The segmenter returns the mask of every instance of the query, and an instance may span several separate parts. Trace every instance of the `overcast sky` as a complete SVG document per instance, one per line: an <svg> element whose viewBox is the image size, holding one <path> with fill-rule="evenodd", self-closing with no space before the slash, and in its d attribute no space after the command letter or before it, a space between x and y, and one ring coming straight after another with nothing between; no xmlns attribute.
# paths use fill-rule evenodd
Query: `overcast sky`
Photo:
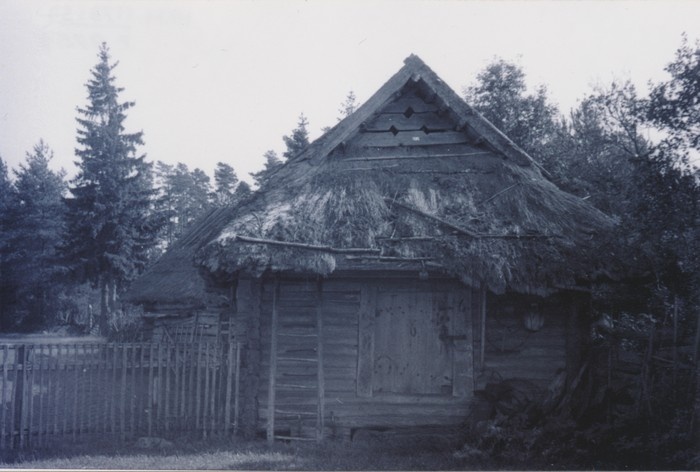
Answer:
<svg viewBox="0 0 700 472"><path fill-rule="evenodd" d="M319 136L322 127L336 124L339 106L351 89L363 102L403 65L403 59L414 52L459 93L495 55L521 64L532 87L544 83L562 111L569 111L595 84L630 78L644 92L648 81L665 80L664 66L671 61L685 31L692 42L700 36L700 1L472 1L450 0L412 1L296 1L170 1L164 0L64 1L0 0L0 156L14 169L41 137L56 152L52 166L75 173L76 107L86 105L86 83L97 60L98 44L106 40L118 65L114 72L118 86L125 87L120 99L136 101L126 120L127 131L144 130L147 158L202 168L212 177L216 161L231 163L241 177L261 168L265 150L283 151L282 135L290 133L302 111L309 119L312 138Z"/></svg>

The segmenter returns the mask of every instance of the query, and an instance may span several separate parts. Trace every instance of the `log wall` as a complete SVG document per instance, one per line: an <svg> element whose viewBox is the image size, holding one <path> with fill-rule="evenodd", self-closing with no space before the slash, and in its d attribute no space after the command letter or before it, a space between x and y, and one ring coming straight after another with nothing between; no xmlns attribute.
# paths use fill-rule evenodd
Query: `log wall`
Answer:
<svg viewBox="0 0 700 472"><path fill-rule="evenodd" d="M571 342L572 335L568 322L571 309L558 297L546 299L537 299L533 297L505 296L496 296L488 295L486 305L485 356L483 369L477 376L477 389L483 389L487 383L511 379L519 379L532 383L534 387L545 389L560 369L564 369L567 364L567 338ZM481 317L474 317L474 332L481 332ZM474 349L480 350L480 339ZM530 320L525 319L530 315Z"/></svg>
<svg viewBox="0 0 700 472"><path fill-rule="evenodd" d="M371 280L355 278L331 278L323 281L321 301L323 369L323 421L327 435L342 434L352 428L455 424L463 422L468 412L468 404L473 392L473 367L470 301L470 292L452 281L421 281L414 275L412 280ZM278 324L275 399L276 410L313 413L318 404L317 345L311 334L316 325L318 292L316 280L281 279L276 303ZM267 423L268 405L274 281L265 281L261 288L260 320L261 366L258 389L258 411L262 427Z"/></svg>

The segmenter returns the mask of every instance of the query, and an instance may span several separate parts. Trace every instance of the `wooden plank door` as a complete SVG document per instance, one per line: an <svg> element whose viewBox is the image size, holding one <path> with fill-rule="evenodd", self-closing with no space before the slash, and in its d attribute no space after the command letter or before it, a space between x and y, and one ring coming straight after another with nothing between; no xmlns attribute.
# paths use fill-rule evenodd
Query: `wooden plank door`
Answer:
<svg viewBox="0 0 700 472"><path fill-rule="evenodd" d="M374 324L375 335L374 346L373 393L453 395L453 349L448 337L452 330L452 318L449 314L448 292L440 291L432 291L417 285L408 289L394 288L379 291L377 295L377 309Z"/></svg>

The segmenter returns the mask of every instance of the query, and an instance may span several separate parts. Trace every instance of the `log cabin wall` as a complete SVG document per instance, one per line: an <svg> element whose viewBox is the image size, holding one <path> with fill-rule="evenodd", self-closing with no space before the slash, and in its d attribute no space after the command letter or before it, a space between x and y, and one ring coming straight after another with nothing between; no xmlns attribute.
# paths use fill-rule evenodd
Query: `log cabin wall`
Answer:
<svg viewBox="0 0 700 472"><path fill-rule="evenodd" d="M511 379L525 380L537 389L544 390L560 370L567 367L567 344L571 344L573 336L569 322L571 307L566 305L563 297L555 296L547 298L529 297L510 294L499 296L488 294L486 303L485 358L483 368L477 375L476 389L483 389L488 383ZM474 332L481 332L481 319L477 315L474 319ZM476 340L475 351L480 350L480 339Z"/></svg>
<svg viewBox="0 0 700 472"><path fill-rule="evenodd" d="M235 295L234 302L235 313L231 325L233 337L243 343L244 349L242 353L240 371L240 393L241 405L240 428L245 437L253 437L256 433L259 420L258 413L258 391L261 373L261 343L260 324L261 302L261 284L259 279L247 278L240 278L233 289Z"/></svg>
<svg viewBox="0 0 700 472"><path fill-rule="evenodd" d="M463 286L451 280L420 281L414 273L412 279L369 279L365 277L333 277L321 281L319 297L317 280L281 278L278 290L273 279L262 282L260 311L261 367L258 388L258 409L261 425L267 424L268 402L273 391L275 410L311 416L318 410L318 389L322 387L324 436L342 435L354 428L460 424L465 420L474 388L471 319L471 292ZM275 372L275 385L270 389L273 304L277 313ZM275 419L276 428L314 427L311 423L303 425L296 417L286 422L283 415ZM319 305L322 321L321 346L313 335ZM318 347L322 350L322 377L318 376Z"/></svg>

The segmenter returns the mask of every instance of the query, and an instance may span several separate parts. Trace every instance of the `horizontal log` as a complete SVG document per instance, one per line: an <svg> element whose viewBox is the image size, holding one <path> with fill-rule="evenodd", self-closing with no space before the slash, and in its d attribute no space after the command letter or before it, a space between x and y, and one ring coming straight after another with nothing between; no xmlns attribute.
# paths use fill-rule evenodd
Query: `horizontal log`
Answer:
<svg viewBox="0 0 700 472"><path fill-rule="evenodd" d="M467 136L463 133L454 131L434 132L426 134L424 131L401 131L396 134L389 132L371 132L361 133L353 139L351 145L361 147L393 147L416 146L427 146L449 144L463 144L468 142Z"/></svg>
<svg viewBox="0 0 700 472"><path fill-rule="evenodd" d="M385 114L397 113L402 114L406 113L410 107L414 113L427 113L431 112L434 113L438 111L438 106L431 103L427 103L422 99L414 95L406 95L382 107L380 113Z"/></svg>
<svg viewBox="0 0 700 472"><path fill-rule="evenodd" d="M367 131L387 131L393 127L399 131L408 130L419 130L425 125L428 129L453 130L456 124L432 111L425 113L415 113L408 117L402 113L383 113L376 116L365 124L364 129Z"/></svg>
<svg viewBox="0 0 700 472"><path fill-rule="evenodd" d="M329 246L315 245L301 242L283 241L265 239L249 237L248 236L236 235L234 239L240 242L273 246L278 246L301 249L305 249L340 254L351 254L374 253L378 253L380 249L370 248L337 248Z"/></svg>

